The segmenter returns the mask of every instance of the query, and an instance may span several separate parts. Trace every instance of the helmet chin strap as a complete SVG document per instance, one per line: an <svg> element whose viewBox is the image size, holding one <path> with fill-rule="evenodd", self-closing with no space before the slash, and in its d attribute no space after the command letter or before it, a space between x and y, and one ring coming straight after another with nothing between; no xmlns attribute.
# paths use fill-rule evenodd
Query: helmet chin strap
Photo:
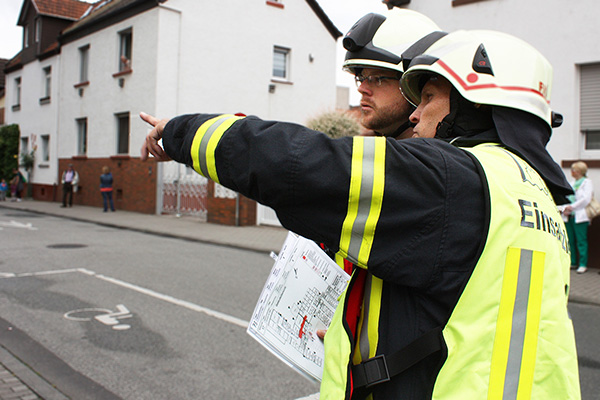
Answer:
<svg viewBox="0 0 600 400"><path fill-rule="evenodd" d="M449 99L450 111L438 124L436 128L436 132L435 137L441 139L446 139L451 138L455 136L453 130L456 117L459 110L459 103L457 95L459 95L456 89L452 88L450 94Z"/></svg>
<svg viewBox="0 0 600 400"><path fill-rule="evenodd" d="M453 132L454 118L455 114L450 113L441 121L437 124L435 137L441 139L447 139L453 137Z"/></svg>
<svg viewBox="0 0 600 400"><path fill-rule="evenodd" d="M393 132L389 134L385 134L375 131L375 136L390 137L395 138L399 136L407 129L411 127L414 127L414 124L409 121L411 120L408 120L401 125Z"/></svg>

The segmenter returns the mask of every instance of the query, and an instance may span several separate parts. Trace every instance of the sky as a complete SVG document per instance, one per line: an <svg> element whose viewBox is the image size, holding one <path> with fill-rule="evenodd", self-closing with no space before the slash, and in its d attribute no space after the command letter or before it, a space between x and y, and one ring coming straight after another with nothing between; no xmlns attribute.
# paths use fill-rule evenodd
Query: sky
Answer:
<svg viewBox="0 0 600 400"><path fill-rule="evenodd" d="M388 8L379 0L317 0L317 1L334 24L344 35L354 23L361 17L370 12L384 13ZM10 59L16 55L21 49L22 34L22 28L16 24L23 1L24 0L0 0L0 58ZM357 104L359 100L359 96L355 89L352 77L341 69L345 52L341 44L341 38L338 39L337 58L337 85L350 87L351 96L350 101L351 104ZM86 2L94 2L94 0L89 0ZM287 0L290 1L299 1L297 0Z"/></svg>

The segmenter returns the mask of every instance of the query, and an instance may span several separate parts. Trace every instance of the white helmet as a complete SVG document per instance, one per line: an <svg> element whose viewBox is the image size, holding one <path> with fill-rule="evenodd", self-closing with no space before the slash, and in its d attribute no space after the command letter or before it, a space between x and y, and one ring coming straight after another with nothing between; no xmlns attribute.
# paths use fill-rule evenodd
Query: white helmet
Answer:
<svg viewBox="0 0 600 400"><path fill-rule="evenodd" d="M401 60L401 54L416 41L425 36L441 29L431 19L417 12L411 10L394 8L383 15L371 13L366 15L356 22L343 39L343 46L347 51L343 69L354 74L358 68L385 68L403 72Z"/></svg>
<svg viewBox="0 0 600 400"><path fill-rule="evenodd" d="M542 54L526 42L513 36L501 32L480 30L466 31L462 30L451 33L439 39L421 54L403 62L406 71L401 79L401 88L406 98L416 106L420 103L424 76L434 73L445 77L463 97L473 103L500 106L522 110L531 113L545 121L550 127L559 125L563 118L558 114L553 114L549 104L552 84L552 66Z"/></svg>

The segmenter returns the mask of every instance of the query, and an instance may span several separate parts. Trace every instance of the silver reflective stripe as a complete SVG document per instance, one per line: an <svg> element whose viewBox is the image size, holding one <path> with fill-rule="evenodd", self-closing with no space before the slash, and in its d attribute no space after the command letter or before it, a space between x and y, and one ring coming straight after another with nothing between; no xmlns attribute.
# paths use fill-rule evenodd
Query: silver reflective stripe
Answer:
<svg viewBox="0 0 600 400"><path fill-rule="evenodd" d="M199 166L203 176L208 177L210 176L208 172L206 155L208 144L212 136L215 131L220 125L232 116L225 115L217 121L216 121L208 128L201 141L198 152L198 158Z"/></svg>
<svg viewBox="0 0 600 400"><path fill-rule="evenodd" d="M358 258L364 235L366 224L371 208L371 200L373 196L374 171L375 151L375 140L364 140L362 171L358 209L357 215L352 227L352 232L348 252L348 258L354 263L358 263Z"/></svg>
<svg viewBox="0 0 600 400"><path fill-rule="evenodd" d="M368 329L369 313L369 308L371 295L372 283L372 273L367 273L364 286L363 309L363 318L360 330L360 346L361 360L364 361L370 358L370 354L369 333Z"/></svg>
<svg viewBox="0 0 600 400"><path fill-rule="evenodd" d="M522 249L520 259L516 294L512 319L512 325L510 342L504 386L503 397L504 400L516 399L519 385L519 380L525 337L526 322L532 270L533 251Z"/></svg>

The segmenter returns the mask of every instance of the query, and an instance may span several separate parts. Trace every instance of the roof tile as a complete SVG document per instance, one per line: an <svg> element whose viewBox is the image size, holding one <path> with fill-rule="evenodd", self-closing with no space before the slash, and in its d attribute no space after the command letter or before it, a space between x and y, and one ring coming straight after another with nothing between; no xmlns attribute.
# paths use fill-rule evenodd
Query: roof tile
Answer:
<svg viewBox="0 0 600 400"><path fill-rule="evenodd" d="M31 0L35 5L40 14L42 15L65 18L73 20L78 20L93 4L88 3L76 0Z"/></svg>

